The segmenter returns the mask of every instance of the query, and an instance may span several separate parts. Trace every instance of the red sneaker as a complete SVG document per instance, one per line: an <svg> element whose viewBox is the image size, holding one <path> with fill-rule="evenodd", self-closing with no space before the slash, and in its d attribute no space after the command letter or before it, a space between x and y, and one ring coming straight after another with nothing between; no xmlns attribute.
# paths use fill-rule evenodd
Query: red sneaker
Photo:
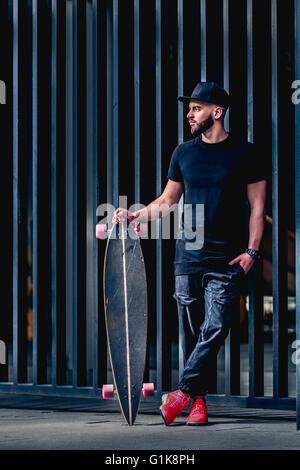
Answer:
<svg viewBox="0 0 300 470"><path fill-rule="evenodd" d="M207 414L207 408L206 404L204 400L199 398L200 397L195 397L194 401L192 405L191 410L186 423L188 425L205 425L208 423Z"/></svg>
<svg viewBox="0 0 300 470"><path fill-rule="evenodd" d="M187 394L181 395L178 390L162 396L162 406L160 407L160 411L163 419L166 425L170 425L174 421L177 416L180 416L184 408L189 404L190 397L191 396Z"/></svg>

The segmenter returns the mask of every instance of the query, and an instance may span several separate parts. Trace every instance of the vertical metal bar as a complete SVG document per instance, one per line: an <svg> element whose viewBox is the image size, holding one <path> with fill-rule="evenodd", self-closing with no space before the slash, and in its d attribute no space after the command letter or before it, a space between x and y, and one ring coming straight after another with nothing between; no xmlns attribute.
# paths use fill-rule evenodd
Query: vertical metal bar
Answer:
<svg viewBox="0 0 300 470"><path fill-rule="evenodd" d="M95 117L95 106L97 109L97 81L95 81L95 61L94 63L95 54L94 49L97 48L97 35L94 30L97 25L94 20L94 16L97 11L97 6L92 1L86 2L86 106L86 242L86 329L86 358L87 386L94 382L95 375L89 375L94 368L95 348L96 345L95 340L94 329L97 325L95 319L97 308L95 301L96 290L94 277L98 275L95 264L97 260L97 247L94 229L97 220L95 220L97 195L95 185L97 188L97 167L95 167L95 153L94 146L97 141L97 128L94 123ZM96 12L92 9L96 7Z"/></svg>
<svg viewBox="0 0 300 470"><path fill-rule="evenodd" d="M264 389L264 367L263 322L263 296L262 287L263 283L262 274L262 263L257 263L255 267L255 271L251 273L249 281L249 317L248 321L249 327L249 396L263 395ZM248 140L252 142L254 137L253 132L254 112L253 108L254 98L254 87L253 76L254 72L253 63L253 0L247 0L247 83L248 105Z"/></svg>
<svg viewBox="0 0 300 470"><path fill-rule="evenodd" d="M229 0L223 0L223 87L229 92ZM230 396L231 390L231 334L230 332L225 341L225 394ZM228 111L227 111L224 124L228 130Z"/></svg>
<svg viewBox="0 0 300 470"><path fill-rule="evenodd" d="M200 0L200 30L201 38L200 36L201 46L201 81L206 81L207 72L206 71L206 0Z"/></svg>
<svg viewBox="0 0 300 470"><path fill-rule="evenodd" d="M253 81L253 0L247 0L247 84L248 106L248 140L253 143Z"/></svg>
<svg viewBox="0 0 300 470"><path fill-rule="evenodd" d="M300 342L300 207L299 203L300 199L300 122L300 103L295 104L295 217L296 239L295 247L296 251L295 253L296 275L296 340ZM295 66L295 78L300 81L300 1L295 0L294 9L295 7ZM300 363L298 359L296 362L296 394L297 430L300 430ZM299 352L299 347L295 350Z"/></svg>
<svg viewBox="0 0 300 470"><path fill-rule="evenodd" d="M278 218L278 189L277 185L278 155L278 78L277 49L277 0L271 0L271 34L272 48L271 52L272 68L272 155L272 202L273 220L272 227L273 231L272 248L272 262L273 278L275 281L275 285L273 288L273 396L277 398L279 394L278 373L279 375L279 345L277 340L278 322L278 270L275 268L278 268Z"/></svg>
<svg viewBox="0 0 300 470"><path fill-rule="evenodd" d="M76 88L76 130L73 136L77 143L77 160L76 183L74 186L74 201L76 198L76 225L77 267L76 290L77 306L76 310L77 318L76 334L77 354L77 386L82 386L86 385L87 373L87 357L91 357L92 340L87 345L87 326L91 327L90 322L90 317L87 318L87 304L91 310L90 304L92 293L87 299L87 288L91 289L91 278L92 274L89 273L87 280L87 244L93 236L92 222L89 218L92 210L92 175L89 168L92 163L92 154L87 155L87 93L86 84L87 76L86 72L87 68L87 46L86 48L87 37L86 26L87 16L91 10L91 2L81 1L77 0L76 13L76 69L74 68L76 79L74 94ZM87 189L87 169L89 171L90 183ZM89 61L92 51L92 46L89 49ZM93 91L90 85L88 92L89 94ZM93 264L89 262L89 270ZM86 230L88 222L88 231ZM91 106L89 111L91 114Z"/></svg>
<svg viewBox="0 0 300 470"><path fill-rule="evenodd" d="M225 341L225 393L227 396L240 394L240 343L236 340L239 339L239 304L236 305L236 310L233 315L233 320L229 334Z"/></svg>
<svg viewBox="0 0 300 470"><path fill-rule="evenodd" d="M67 97L72 84L70 84L66 87L67 66L68 60L66 53L67 35L66 37L67 27L66 22L67 16L66 0L62 0L57 3L57 13L58 29L59 33L57 45L57 106L59 105L57 117L58 121L56 125L57 137L56 162L57 168L56 179L57 177L56 185L57 201L58 201L56 218L57 228L57 252L56 257L58 270L56 275L58 284L63 286L63 289L57 290L57 364L57 384L62 384L66 383L66 321L67 319L66 310L69 287L66 283L67 279L67 262L66 255L68 248L68 244L66 247L66 234L69 229L66 223L67 184L66 175L68 157L67 144L67 131L70 119L66 119L67 115L66 111L68 102Z"/></svg>
<svg viewBox="0 0 300 470"><path fill-rule="evenodd" d="M26 5L14 1L13 6L14 27L13 32L13 48L14 52L13 63L13 98L14 102L13 121L13 206L14 213L13 220L13 304L14 308L13 321L14 332L13 337L14 371L14 382L26 382L28 377L27 365L28 361L28 347L26 323L27 307L27 292L26 279L28 266L26 257L28 245L28 191L27 176L28 154L19 156L20 148L19 144L22 135L22 143L25 147L29 140L24 117L28 111L29 100L27 94L28 90L26 81L28 64L26 52L20 47L26 31L27 15Z"/></svg>
<svg viewBox="0 0 300 470"><path fill-rule="evenodd" d="M19 110L19 82L18 80L19 72L19 9L18 0L14 0L13 3L13 381L15 385L18 381L18 371L19 367L18 358L18 334L19 290L19 274L18 270L19 262L19 247L18 243L19 221L19 167L18 148L19 130L18 126Z"/></svg>
<svg viewBox="0 0 300 470"><path fill-rule="evenodd" d="M183 0L178 0L178 14L177 12L178 20L178 96L184 95L184 72L183 74L184 67L183 44ZM183 103L180 101L178 101L178 144L182 144L184 136L183 133L184 129L183 108Z"/></svg>
<svg viewBox="0 0 300 470"><path fill-rule="evenodd" d="M118 163L119 151L119 142L118 119L119 103L118 82L119 63L118 38L118 0L113 0L113 203L115 208L119 207L118 206L119 187L118 180L118 175L119 167Z"/></svg>
<svg viewBox="0 0 300 470"><path fill-rule="evenodd" d="M73 0L72 19L72 35L73 57L73 112L72 116L73 132L73 170L72 175L73 179L72 184L73 194L72 192L73 206L73 231L72 236L73 240L72 253L73 262L72 279L73 298L72 305L72 381L73 387L76 387L78 382L78 299L78 244L77 222L78 218L77 189L78 181L77 183L78 151L78 76L78 62L77 58L78 46L78 30L77 26L78 12L78 0Z"/></svg>
<svg viewBox="0 0 300 470"><path fill-rule="evenodd" d="M182 96L184 93L184 71L183 73L184 66L183 43L183 27L183 0L178 0L178 14L177 12L178 20L178 96ZM183 143L184 135L184 121L183 114L184 110L183 106L183 102L178 101L178 144ZM179 349L179 376L181 376L183 369L184 365L183 352L180 346ZM184 198L182 194L179 203L179 225L178 229L180 229L181 221L183 210ZM179 336L179 344L181 344L181 339Z"/></svg>
<svg viewBox="0 0 300 470"><path fill-rule="evenodd" d="M230 68L229 59L229 53L230 55L229 46L229 0L223 0L223 86L225 90L229 93L230 89L229 76L229 66ZM224 123L225 129L229 129L229 117L230 109L226 112Z"/></svg>
<svg viewBox="0 0 300 470"><path fill-rule="evenodd" d="M97 222L97 218L96 214L98 198L98 4L97 0L92 0L93 26L93 102L93 175L94 179L93 184L93 199L94 209L93 213L94 217L93 224L93 229ZM93 249L93 258L94 262L93 267L93 280L94 316L94 356L93 379L93 385L94 389L98 389L98 244L94 236Z"/></svg>
<svg viewBox="0 0 300 470"><path fill-rule="evenodd" d="M161 0L156 0L155 9L156 7L156 196L159 197L161 193L161 179L162 169L161 165L162 149L162 120L161 122L162 105L161 101L162 97L162 88L161 84L162 74L161 27ZM159 394L162 390L163 385L162 381L163 365L162 350L163 352L162 335L163 331L162 320L162 251L161 228L161 221L157 219L157 229L158 237L156 247L156 306L157 328L157 391Z"/></svg>
<svg viewBox="0 0 300 470"><path fill-rule="evenodd" d="M140 0L134 0L134 112L134 177L135 197L135 201L140 204Z"/></svg>
<svg viewBox="0 0 300 470"><path fill-rule="evenodd" d="M56 194L57 180L56 176L57 170L56 160L57 150L57 68L57 0L52 0L52 43L51 66L51 288L52 310L52 384L54 387L57 383L57 254L57 228L56 215L57 199Z"/></svg>
<svg viewBox="0 0 300 470"><path fill-rule="evenodd" d="M106 67L107 71L106 78L107 114L107 203L114 204L113 189L113 141L113 23L112 0L107 0L106 17L106 54L107 60Z"/></svg>
<svg viewBox="0 0 300 470"><path fill-rule="evenodd" d="M85 277L86 289L86 296L85 301L86 315L85 319L86 325L85 337L86 353L86 385L91 385L94 376L89 374L93 370L94 348L94 298L94 247L95 243L94 228L94 215L95 211L94 202L94 153L93 148L94 142L93 133L94 129L93 126L94 110L93 103L94 99L93 80L93 58L94 54L93 47L93 8L92 1L86 1L86 22L85 26L86 44L85 50L86 56L86 138L85 147L86 145L86 273Z"/></svg>
<svg viewBox="0 0 300 470"><path fill-rule="evenodd" d="M206 0L200 0L200 48L201 60L200 81L207 81L207 7ZM217 393L217 356L214 361L212 361L211 365L210 393Z"/></svg>
<svg viewBox="0 0 300 470"><path fill-rule="evenodd" d="M3 294L3 313L0 321L2 333L1 332L0 351L3 347L3 356L0 355L0 382L6 382L11 379L8 375L9 366L8 362L11 362L11 356L8 352L9 347L8 346L8 339L11 343L11 310L10 306L11 298L11 266L11 249L12 233L11 229L12 215L11 197L12 193L10 168L11 162L10 132L11 116L11 108L6 109L5 113L1 113L0 117L1 127L5 133L4 140L7 150L3 156L2 170L1 174L4 183L5 178L9 179L9 186L10 196L2 212L3 218L6 222L4 230L4 238L2 235L2 244L8 248L3 254L2 261L6 274L6 278L2 284ZM10 68L12 56L10 37L12 29L12 0L2 3L0 9L1 13L0 26L1 29L0 34L2 44L6 44L7 49L10 52L2 59L3 66L0 83L0 103L5 105L7 102L7 83L11 81L11 72ZM5 187L3 184L3 194L5 194Z"/></svg>
<svg viewBox="0 0 300 470"><path fill-rule="evenodd" d="M248 140L253 142L253 69L253 0L247 0L247 84L248 106ZM255 308L251 308L252 304L250 300L254 293L250 291L249 304L249 315L248 319L249 339L249 396L254 396L255 393L256 379L255 375L256 367L260 365L256 363L256 343L257 339L255 336L255 323L254 318L255 312Z"/></svg>
<svg viewBox="0 0 300 470"><path fill-rule="evenodd" d="M107 149L107 202L110 204L114 204L114 139L114 130L113 107L114 100L113 93L113 64L114 60L113 53L113 43L114 39L113 32L113 7L112 0L107 0L106 5L106 85L106 103L107 125ZM105 364L107 364L107 346L105 343L106 351L104 351L103 345L104 341L98 346L101 347L98 357L99 359L101 352L104 359L100 358L103 370L100 377L101 385L105 382L107 375L107 366L105 369ZM102 322L102 327L104 326L104 322Z"/></svg>
<svg viewBox="0 0 300 470"><path fill-rule="evenodd" d="M225 376L224 383L224 388L225 394L227 397L231 395L231 357L232 359L231 352L230 341L231 335L229 331L229 335L226 337L225 342L225 365L224 372Z"/></svg>
<svg viewBox="0 0 300 470"><path fill-rule="evenodd" d="M279 128L278 120L279 116L278 107L278 35L277 20L278 22L277 0L271 0L271 7L272 65L272 197L273 227L272 240L273 244L272 251L273 295L273 397L286 396L288 392L288 366L286 334L287 303L286 254L286 248L287 232L284 220L286 209L284 206L284 193L280 191L284 184L283 166L280 165L281 157L279 153L279 144L278 140Z"/></svg>
<svg viewBox="0 0 300 470"><path fill-rule="evenodd" d="M38 284L39 280L38 279L38 23L39 19L38 10L38 0L32 0L32 68L33 66L32 75L32 177L33 217L33 353L33 360L32 364L33 368L33 384L37 386L38 380L38 369L39 365L38 354Z"/></svg>
<svg viewBox="0 0 300 470"><path fill-rule="evenodd" d="M249 277L248 283L249 297L249 397L264 395L264 348L263 325L263 262L260 261L255 264L254 270Z"/></svg>
<svg viewBox="0 0 300 470"><path fill-rule="evenodd" d="M95 242L94 231L94 176L93 172L94 168L94 159L93 146L94 142L93 135L93 102L95 98L93 95L93 42L93 6L91 1L86 1L86 22L85 26L86 42L85 52L86 54L86 131L86 140L85 144L86 148L86 273L85 277L86 289L85 308L86 312L86 316L85 320L86 324L85 338L86 346L86 385L91 385L91 378L90 373L93 369L94 349L94 330L93 326L94 320L94 247Z"/></svg>
<svg viewBox="0 0 300 470"><path fill-rule="evenodd" d="M238 323L238 318L239 312L236 313L233 325L225 341L225 395L240 394L240 355L237 331ZM229 93L230 83L229 79L230 73L230 19L229 0L223 0L223 86ZM225 117L225 128L229 129L228 110Z"/></svg>
<svg viewBox="0 0 300 470"><path fill-rule="evenodd" d="M71 332L72 328L73 296L73 285L72 281L73 265L73 218L74 210L73 206L72 185L73 161L73 118L73 75L72 33L72 4L66 0L66 34L65 55L66 65L65 84L66 96L65 109L66 137L65 141L66 149L65 184L66 203L65 218L66 235L65 242L65 250L66 254L65 258L66 272L66 310L65 308L66 324L65 330L66 336L66 363L67 383L69 384L68 374L73 367L72 362L72 336Z"/></svg>

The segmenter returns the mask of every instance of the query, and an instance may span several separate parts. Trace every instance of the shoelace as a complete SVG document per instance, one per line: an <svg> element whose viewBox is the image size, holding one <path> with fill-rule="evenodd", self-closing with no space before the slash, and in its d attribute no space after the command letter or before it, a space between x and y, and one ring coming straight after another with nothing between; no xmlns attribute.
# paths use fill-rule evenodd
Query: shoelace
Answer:
<svg viewBox="0 0 300 470"><path fill-rule="evenodd" d="M195 403L193 406L193 412L198 412L203 413L201 412L206 412L206 408L205 404L201 403Z"/></svg>
<svg viewBox="0 0 300 470"><path fill-rule="evenodd" d="M177 396L181 398L180 403L181 408L183 409L186 405L187 403L185 402L189 401L189 398L188 397L184 397L178 394L176 394ZM173 408L174 406L178 406L178 401L175 401L175 400L168 404L168 405Z"/></svg>

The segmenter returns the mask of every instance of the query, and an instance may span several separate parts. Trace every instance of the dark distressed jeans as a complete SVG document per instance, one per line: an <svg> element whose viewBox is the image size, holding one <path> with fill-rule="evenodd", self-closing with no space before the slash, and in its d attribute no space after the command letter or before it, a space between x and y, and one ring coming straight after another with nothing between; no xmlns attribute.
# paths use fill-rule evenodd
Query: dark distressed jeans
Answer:
<svg viewBox="0 0 300 470"><path fill-rule="evenodd" d="M211 270L207 268L201 273L175 276L175 290L174 297L177 302L179 322L179 339L183 354L184 368L178 385L179 389L191 395L206 395L209 385L211 360L215 359L220 347L227 335L234 315L239 315L240 298L242 285L246 275L240 264L230 265L224 264Z"/></svg>

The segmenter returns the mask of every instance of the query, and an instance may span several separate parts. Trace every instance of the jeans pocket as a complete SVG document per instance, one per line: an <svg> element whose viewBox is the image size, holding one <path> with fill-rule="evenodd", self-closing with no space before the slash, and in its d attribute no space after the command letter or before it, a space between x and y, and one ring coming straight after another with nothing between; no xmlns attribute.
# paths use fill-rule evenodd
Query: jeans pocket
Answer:
<svg viewBox="0 0 300 470"><path fill-rule="evenodd" d="M232 316L233 312L238 311L239 307L239 298L235 292L226 292L226 294L208 290L206 293L206 316L204 324L202 328L202 332L203 338L206 342L210 338L218 336L220 334L222 335L226 328L229 323Z"/></svg>
<svg viewBox="0 0 300 470"><path fill-rule="evenodd" d="M183 305L198 304L201 302L200 297L201 293L200 292L200 287L198 279L196 277L188 275L183 275L179 276L176 276L175 281L175 292L173 298L178 301Z"/></svg>

